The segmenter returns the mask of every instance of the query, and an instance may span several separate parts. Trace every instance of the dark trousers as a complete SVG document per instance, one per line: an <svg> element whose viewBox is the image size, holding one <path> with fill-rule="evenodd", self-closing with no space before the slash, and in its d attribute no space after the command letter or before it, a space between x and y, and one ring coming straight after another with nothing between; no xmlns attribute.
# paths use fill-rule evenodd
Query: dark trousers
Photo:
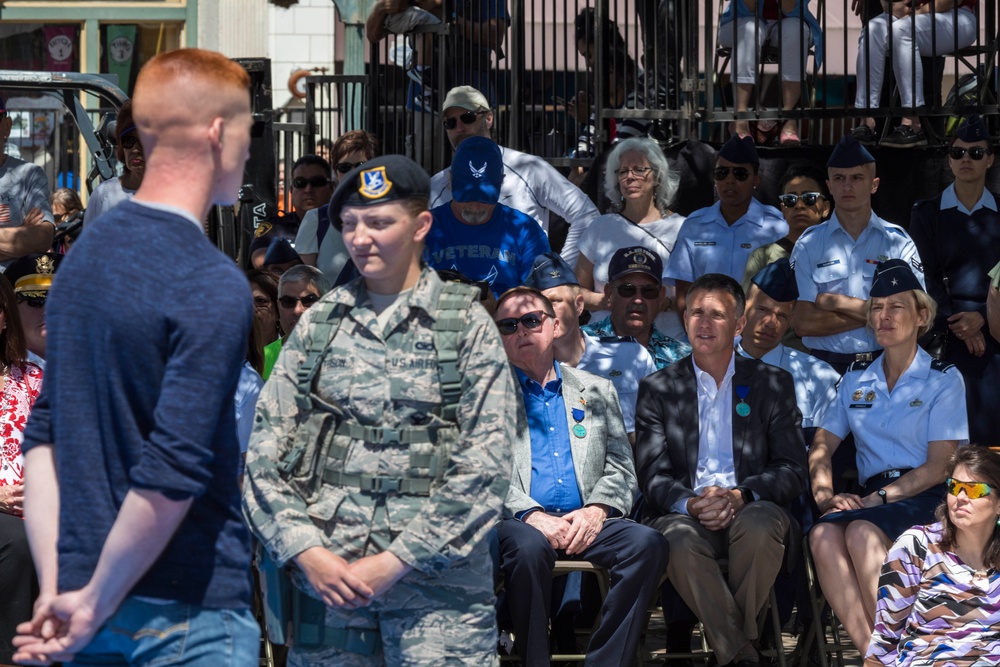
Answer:
<svg viewBox="0 0 1000 667"><path fill-rule="evenodd" d="M516 519L502 520L498 527L501 569L504 575L507 605L515 635L515 649L527 667L544 667L549 665L548 625L552 585L552 570L556 559L576 559L589 561L610 571L611 586L601 612L601 621L588 646L586 665L627 667L634 664L646 611L666 567L668 556L668 544L659 532L626 519L608 520L594 541L582 554L571 556L553 549L540 531Z"/></svg>
<svg viewBox="0 0 1000 667"><path fill-rule="evenodd" d="M30 620L35 599L38 594L38 585L28 544L23 518L0 512L0 598L3 602L0 606L0 663L7 664L13 663L12 657L14 649L11 641L15 634L17 625Z"/></svg>

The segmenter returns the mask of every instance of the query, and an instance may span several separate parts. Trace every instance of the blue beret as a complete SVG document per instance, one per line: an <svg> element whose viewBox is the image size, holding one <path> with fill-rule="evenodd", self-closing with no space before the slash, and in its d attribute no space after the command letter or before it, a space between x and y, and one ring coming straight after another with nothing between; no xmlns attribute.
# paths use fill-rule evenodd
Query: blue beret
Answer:
<svg viewBox="0 0 1000 667"><path fill-rule="evenodd" d="M741 137L734 135L722 146L717 156L735 164L746 164L759 165L759 158L754 141L749 136Z"/></svg>
<svg viewBox="0 0 1000 667"><path fill-rule="evenodd" d="M982 118L975 113L966 117L958 127L955 134L956 138L960 139L967 142L989 141L990 139L988 128Z"/></svg>
<svg viewBox="0 0 1000 667"><path fill-rule="evenodd" d="M580 285L571 266L556 252L552 251L538 255L535 259L532 267L524 281L524 285L542 291L564 285Z"/></svg>
<svg viewBox="0 0 1000 667"><path fill-rule="evenodd" d="M798 290L792 267L788 258L782 258L762 268L752 279L752 282L764 293L776 302L784 303L798 300Z"/></svg>
<svg viewBox="0 0 1000 667"><path fill-rule="evenodd" d="M488 137L472 136L462 141L455 152L451 168L451 187L453 199L457 202L477 202L487 204L495 204L499 201L500 191L504 174L504 168L501 151L498 145Z"/></svg>
<svg viewBox="0 0 1000 667"><path fill-rule="evenodd" d="M430 178L421 166L409 158L402 155L388 155L372 159L354 169L342 178L330 200L329 217L336 229L341 230L340 212L343 207L378 205L416 197L430 198Z"/></svg>
<svg viewBox="0 0 1000 667"><path fill-rule="evenodd" d="M869 163L875 162L875 158L871 154L856 138L849 134L843 137L836 145L827 163L826 167L843 168L850 168Z"/></svg>
<svg viewBox="0 0 1000 667"><path fill-rule="evenodd" d="M276 237L271 240L265 255L263 266L267 266L279 264L284 264L295 261L302 262L299 255L292 245L288 238Z"/></svg>
<svg viewBox="0 0 1000 667"><path fill-rule="evenodd" d="M875 271L874 280L870 293L870 297L887 297L902 292L912 290L924 290L906 261L901 259L890 259L877 263Z"/></svg>
<svg viewBox="0 0 1000 667"><path fill-rule="evenodd" d="M644 273L655 279L658 283L662 283L663 264L661 259L657 253L642 246L622 248L616 251L609 262L609 283L631 273Z"/></svg>

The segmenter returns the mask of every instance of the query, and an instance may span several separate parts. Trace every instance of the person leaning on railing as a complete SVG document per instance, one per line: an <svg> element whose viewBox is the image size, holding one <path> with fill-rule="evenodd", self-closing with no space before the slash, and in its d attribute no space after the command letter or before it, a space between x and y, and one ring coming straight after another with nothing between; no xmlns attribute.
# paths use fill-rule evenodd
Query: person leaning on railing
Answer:
<svg viewBox="0 0 1000 667"><path fill-rule="evenodd" d="M891 53L896 84L899 90L901 108L910 109L925 106L922 57L942 55L956 51L974 43L977 31L977 0L882 0L883 13L870 20L860 34L857 61L857 88L855 106L859 109L878 109L881 105L886 57ZM918 116L911 115L902 117L900 125L880 142L884 146L904 148L927 145L927 141ZM867 143L875 143L875 118L867 117L852 132L857 140Z"/></svg>
<svg viewBox="0 0 1000 667"><path fill-rule="evenodd" d="M934 360L916 344L918 337L930 327L936 308L904 259L891 259L878 264L867 307L868 323L884 353L872 362L855 362L841 380L836 399L828 410L810 448L809 461L812 493L822 515L810 533L810 547L819 582L830 606L861 654L867 651L874 624L878 573L892 541L912 525L930 523L943 495L948 462L958 445L968 443L964 382L958 370ZM850 433L856 441L859 488L856 493L833 493L832 455Z"/></svg>

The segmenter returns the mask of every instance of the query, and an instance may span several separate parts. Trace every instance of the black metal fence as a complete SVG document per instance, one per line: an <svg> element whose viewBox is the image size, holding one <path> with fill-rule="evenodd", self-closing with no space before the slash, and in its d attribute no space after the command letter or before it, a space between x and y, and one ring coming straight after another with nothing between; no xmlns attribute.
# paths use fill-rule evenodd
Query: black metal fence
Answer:
<svg viewBox="0 0 1000 667"><path fill-rule="evenodd" d="M586 0L446 0L441 18L419 15L416 20L369 26L371 44L367 76L308 76L305 149L312 151L320 138L334 139L348 129L366 128L378 137L383 152L408 153L434 172L451 158L439 112L446 91L455 85L470 83L485 92L495 110L494 134L500 143L544 157L560 167L585 166L629 127L638 127L664 141L689 139L723 140L738 122L747 122L759 143L773 142L783 122L794 119L803 142L829 145L863 117L886 120L910 115L921 118L932 142L942 140L957 116L974 111L990 117L994 134L998 131L997 1L977 0L973 14L975 26L971 43L949 29L966 9L937 10L934 3L921 5L928 16L904 16L895 22L909 22L918 37L907 47L923 67L924 105L908 108L898 92L907 87L893 77L893 60L901 61L899 29L887 38L888 61L872 43L881 7L871 0L814 0L782 21L767 13L770 0L757 0L764 11L741 16L741 0ZM860 67L869 82L874 68L883 63L886 76L875 106L868 108L854 104ZM751 72L753 84L742 101L731 72L738 67ZM782 79L800 69L796 95L789 100ZM791 57L781 51L801 33L803 45ZM866 34L869 58L858 60L860 34ZM909 69L909 89L919 84L915 68ZM938 45L927 51L927 36Z"/></svg>

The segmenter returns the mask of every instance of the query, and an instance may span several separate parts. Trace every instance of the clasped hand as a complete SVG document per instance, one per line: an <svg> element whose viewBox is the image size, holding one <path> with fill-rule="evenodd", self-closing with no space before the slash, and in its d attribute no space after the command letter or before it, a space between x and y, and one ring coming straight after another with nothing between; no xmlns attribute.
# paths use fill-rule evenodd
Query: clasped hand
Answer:
<svg viewBox="0 0 1000 667"><path fill-rule="evenodd" d="M542 511L534 511L525 518L525 522L543 533L553 549L564 549L567 555L575 555L584 552L599 534L608 515L608 510L599 505L590 505L561 516L550 515Z"/></svg>

